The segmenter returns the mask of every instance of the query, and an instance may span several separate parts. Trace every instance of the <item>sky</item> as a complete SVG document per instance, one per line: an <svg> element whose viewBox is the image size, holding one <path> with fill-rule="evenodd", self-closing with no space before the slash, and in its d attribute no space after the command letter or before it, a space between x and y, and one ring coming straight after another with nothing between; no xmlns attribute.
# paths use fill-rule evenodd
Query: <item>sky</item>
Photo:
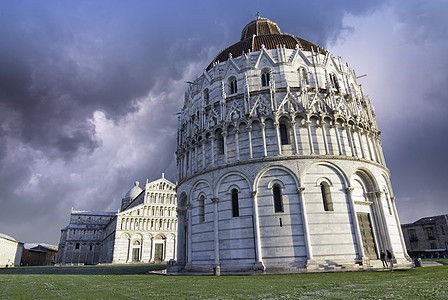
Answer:
<svg viewBox="0 0 448 300"><path fill-rule="evenodd" d="M47 0L43 1L1 0L0 5L0 231L24 242L59 243L60 229L68 225L70 210L117 211L123 197L136 181L157 180L163 171L167 179L177 182L175 156L177 121L176 113L182 108L186 82L198 77L220 51L239 40L241 31L258 14L277 22L282 32L293 34L317 44L343 59L359 75L368 74L359 80L375 108L387 165L391 172L391 179L401 223L409 223L426 216L448 214L448 200L444 189L448 178L448 159L444 156L448 151L448 59L445 53L448 48L448 0L418 0L266 1L181 1Z"/></svg>

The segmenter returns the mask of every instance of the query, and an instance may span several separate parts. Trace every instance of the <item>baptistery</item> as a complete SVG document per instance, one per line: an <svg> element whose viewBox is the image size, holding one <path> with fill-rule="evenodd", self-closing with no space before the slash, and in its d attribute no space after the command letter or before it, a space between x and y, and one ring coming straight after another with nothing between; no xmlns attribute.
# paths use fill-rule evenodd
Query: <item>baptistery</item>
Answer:
<svg viewBox="0 0 448 300"><path fill-rule="evenodd" d="M223 50L187 88L183 107L179 117L177 144L178 186L178 268L187 271L229 271L256 270L305 271L309 270L358 269L381 267L380 252L390 251L397 266L409 265L390 181L390 173L386 166L374 109L368 96L364 94L355 72L340 58L335 57L325 49L293 35L282 33L278 25L269 19L258 17L242 29L241 40Z"/></svg>

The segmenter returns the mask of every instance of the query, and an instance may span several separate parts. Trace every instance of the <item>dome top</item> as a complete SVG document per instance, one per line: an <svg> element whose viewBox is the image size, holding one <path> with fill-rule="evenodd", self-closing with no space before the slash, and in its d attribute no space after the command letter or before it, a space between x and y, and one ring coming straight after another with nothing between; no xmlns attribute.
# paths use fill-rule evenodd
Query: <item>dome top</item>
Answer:
<svg viewBox="0 0 448 300"><path fill-rule="evenodd" d="M254 20L247 24L242 31L241 36L241 40L252 38L253 35L260 36L260 35L275 34L281 34L280 28L278 27L277 23L274 22L266 18L261 18L259 14L258 13L257 19Z"/></svg>
<svg viewBox="0 0 448 300"><path fill-rule="evenodd" d="M262 18L258 15L257 19L254 20L247 24L242 31L240 41L221 51L205 70L210 70L214 65L214 64L228 60L229 56L236 57L243 55L243 53L255 52L261 50L263 44L266 49L275 49L280 46L284 46L288 49L294 49L298 46L302 51L314 51L325 55L327 51L312 43L298 37L288 34L281 33L279 26L274 22L266 18Z"/></svg>
<svg viewBox="0 0 448 300"><path fill-rule="evenodd" d="M125 198L130 198L130 200L132 200L136 198L143 190L139 187L139 182L137 181L135 181L134 186L126 193Z"/></svg>

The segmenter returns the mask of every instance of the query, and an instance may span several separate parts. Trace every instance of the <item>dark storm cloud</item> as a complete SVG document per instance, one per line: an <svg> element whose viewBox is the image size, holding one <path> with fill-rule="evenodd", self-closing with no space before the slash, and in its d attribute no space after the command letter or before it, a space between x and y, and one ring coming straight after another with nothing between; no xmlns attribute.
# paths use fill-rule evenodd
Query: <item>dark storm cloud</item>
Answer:
<svg viewBox="0 0 448 300"><path fill-rule="evenodd" d="M181 3L163 6L138 1L126 2L109 1L89 2L50 1L40 2L15 1L3 4L0 32L2 43L0 50L0 96L6 110L15 111L14 134L20 134L20 138L34 147L56 156L60 155L69 158L82 149L90 151L99 146L98 141L93 138L94 129L84 122L96 110L103 110L113 119L135 110L136 99L148 93L157 80L178 79L182 77L185 65L194 60L206 61L204 55L205 45L216 45L223 48L231 42L236 42L242 26L254 17L255 9L249 6L242 9L242 13L215 20L214 8L229 13L239 6L236 2L219 5L202 2L196 7ZM337 37L344 12L361 13L367 11L373 6L373 2L364 2L355 6L314 2L310 8L316 14L298 13L303 17L297 18L296 12L287 9L292 4L283 2L275 7L267 1L261 3L266 16L286 20L284 26L297 32L306 32L318 42L323 43L330 38ZM227 27L232 36L222 38L218 22ZM284 15L288 10L291 16Z"/></svg>
<svg viewBox="0 0 448 300"><path fill-rule="evenodd" d="M134 180L157 179L163 171L172 182L176 180L176 168L174 155L177 122L175 114L182 106L185 83L201 73L219 51L239 40L241 29L259 13L277 22L283 32L294 34L326 47L327 43L338 39L350 29L343 26L343 19L346 14L367 15L385 5L389 1L275 1L166 1L4 1L0 2L0 230L28 242L36 241L57 242L60 228L67 225L69 209L114 210L118 208L120 199L132 185ZM401 12L402 23L411 23L413 9ZM432 18L422 15L419 21L430 22ZM410 141L403 137L403 146ZM14 221L20 215L20 221Z"/></svg>

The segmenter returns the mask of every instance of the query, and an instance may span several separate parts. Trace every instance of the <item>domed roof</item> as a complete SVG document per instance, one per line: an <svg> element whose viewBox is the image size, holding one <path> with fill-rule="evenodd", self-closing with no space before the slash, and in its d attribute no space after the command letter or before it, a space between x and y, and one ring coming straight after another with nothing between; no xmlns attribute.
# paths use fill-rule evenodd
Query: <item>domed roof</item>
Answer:
<svg viewBox="0 0 448 300"><path fill-rule="evenodd" d="M263 44L266 49L275 49L279 46L283 46L289 49L295 49L297 44L302 51L311 51L312 47L315 52L319 51L322 54L326 55L326 50L312 43L298 37L288 34L282 34L278 25L274 22L266 18L262 18L258 17L245 26L241 34L241 40L220 52L205 70L210 70L214 65L214 64L228 60L230 54L234 57L240 56L244 53L259 51Z"/></svg>
<svg viewBox="0 0 448 300"><path fill-rule="evenodd" d="M130 200L132 200L136 198L143 190L139 187L139 182L137 181L135 181L134 186L126 193L125 198L130 198Z"/></svg>

